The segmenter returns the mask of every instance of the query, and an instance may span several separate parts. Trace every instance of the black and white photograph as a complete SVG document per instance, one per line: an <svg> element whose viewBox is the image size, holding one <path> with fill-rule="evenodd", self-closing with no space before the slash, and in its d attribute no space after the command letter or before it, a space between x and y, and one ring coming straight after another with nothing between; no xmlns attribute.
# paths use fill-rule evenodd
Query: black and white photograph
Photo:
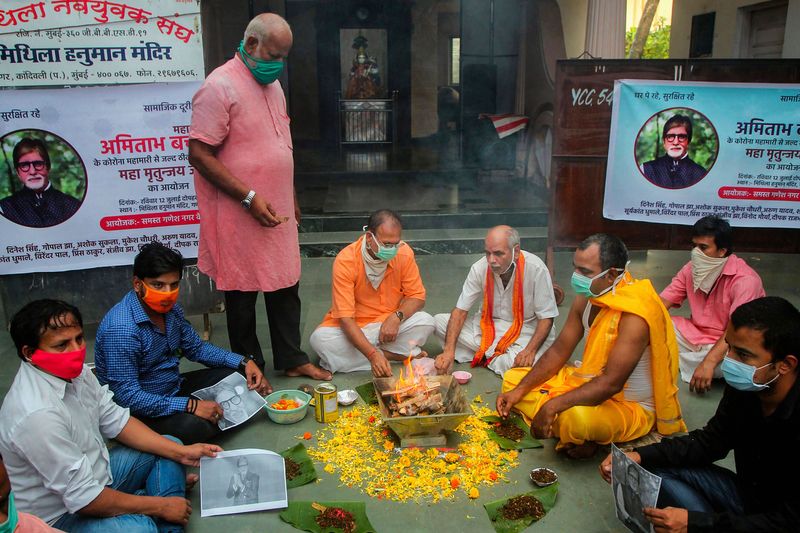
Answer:
<svg viewBox="0 0 800 533"><path fill-rule="evenodd" d="M653 531L651 523L644 516L643 509L647 507L656 507L661 482L661 478L649 472L634 462L616 446L612 445L612 486L616 507L616 515L630 531L637 533L649 533Z"/></svg>
<svg viewBox="0 0 800 533"><path fill-rule="evenodd" d="M288 505L284 463L284 458L272 451L253 449L243 449L219 452L216 458L202 458L200 466L201 517L283 508Z"/></svg>
<svg viewBox="0 0 800 533"><path fill-rule="evenodd" d="M208 400L217 402L223 410L223 417L218 423L219 428L224 431L237 426L248 420L266 405L265 399L255 391L248 389L245 377L238 373L233 373L214 385L198 390L192 394L200 400Z"/></svg>

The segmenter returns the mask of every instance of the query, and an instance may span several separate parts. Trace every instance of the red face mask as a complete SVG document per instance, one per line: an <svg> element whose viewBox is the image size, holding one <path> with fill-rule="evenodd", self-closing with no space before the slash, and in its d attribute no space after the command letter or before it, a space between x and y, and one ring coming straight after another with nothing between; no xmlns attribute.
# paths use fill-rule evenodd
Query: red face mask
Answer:
<svg viewBox="0 0 800 533"><path fill-rule="evenodd" d="M158 291L150 287L143 282L144 293L142 299L148 307L159 313L168 313L173 307L177 300L179 292L179 287L172 291Z"/></svg>
<svg viewBox="0 0 800 533"><path fill-rule="evenodd" d="M31 363L45 371L51 374L64 379L73 379L79 376L82 371L86 353L86 345L77 350L69 352L60 352L56 353L48 352L38 349L31 355Z"/></svg>

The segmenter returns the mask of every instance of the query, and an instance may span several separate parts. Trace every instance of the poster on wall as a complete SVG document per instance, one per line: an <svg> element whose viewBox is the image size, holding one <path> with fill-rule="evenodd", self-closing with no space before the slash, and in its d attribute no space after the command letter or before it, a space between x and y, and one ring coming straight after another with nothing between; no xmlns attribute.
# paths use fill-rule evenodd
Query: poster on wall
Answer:
<svg viewBox="0 0 800 533"><path fill-rule="evenodd" d="M199 2L192 0L52 0L38 1L4 0L0 6L0 87L28 87L60 85L99 85L202 80L204 76Z"/></svg>
<svg viewBox="0 0 800 533"><path fill-rule="evenodd" d="M192 98L201 82L184 82L125 86L4 91L0 107L0 275L33 272L61 271L131 264L140 244L157 239L188 257L196 257L199 222L193 176L187 153Z"/></svg>
<svg viewBox="0 0 800 533"><path fill-rule="evenodd" d="M603 213L608 219L691 225L704 215L716 214L730 220L732 225L747 227L800 228L800 85L617 80L615 84Z"/></svg>

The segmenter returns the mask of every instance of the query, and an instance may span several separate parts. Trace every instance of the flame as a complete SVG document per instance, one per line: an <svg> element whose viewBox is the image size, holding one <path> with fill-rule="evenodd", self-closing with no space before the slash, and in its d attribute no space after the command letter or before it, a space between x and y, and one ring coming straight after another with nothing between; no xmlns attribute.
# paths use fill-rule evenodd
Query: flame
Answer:
<svg viewBox="0 0 800 533"><path fill-rule="evenodd" d="M407 396L414 395L415 389L421 389L427 391L427 384L423 374L415 372L412 363L413 356L410 354L403 363L403 368L401 368L398 380L395 383L395 399L400 402L403 395ZM401 395L399 391L410 388L412 388Z"/></svg>

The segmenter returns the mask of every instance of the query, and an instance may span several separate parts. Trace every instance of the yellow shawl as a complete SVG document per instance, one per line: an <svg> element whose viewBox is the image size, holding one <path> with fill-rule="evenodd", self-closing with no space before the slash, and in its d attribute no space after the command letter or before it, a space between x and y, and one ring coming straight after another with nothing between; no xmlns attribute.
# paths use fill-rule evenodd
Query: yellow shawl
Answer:
<svg viewBox="0 0 800 533"><path fill-rule="evenodd" d="M619 322L623 313L630 313L639 316L647 322L650 331L651 371L658 432L667 435L688 430L681 416L681 408L677 397L678 389L676 384L679 369L678 346L670 317L649 280L634 280L628 272L614 290L591 300L592 304L602 308L593 322L587 339L581 366L572 377L582 377L585 381L604 372L609 354L617 339ZM614 397L624 400L624 391Z"/></svg>

